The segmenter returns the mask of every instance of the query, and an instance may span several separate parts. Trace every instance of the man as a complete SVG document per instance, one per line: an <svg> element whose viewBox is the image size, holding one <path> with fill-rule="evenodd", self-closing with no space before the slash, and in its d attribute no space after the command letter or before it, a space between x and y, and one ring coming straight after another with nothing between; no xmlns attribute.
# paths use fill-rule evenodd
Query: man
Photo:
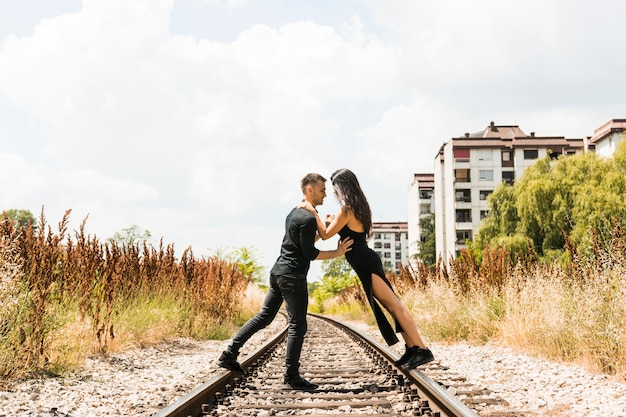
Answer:
<svg viewBox="0 0 626 417"><path fill-rule="evenodd" d="M280 254L270 272L270 286L260 311L246 323L241 328L233 338L230 344L218 359L218 365L232 371L243 375L244 372L237 360L240 349L251 336L271 323L284 301L288 315L288 331L286 353L286 368L283 381L293 389L310 390L318 386L301 377L299 371L301 350L307 328L306 318L308 303L307 281L306 276L309 269L311 260L324 260L341 256L351 249L352 240L339 241L336 250L321 251L314 246L317 230L315 217L305 209L296 207L286 216L285 231ZM301 181L302 198L314 207L322 204L326 194L326 179L319 174L309 173Z"/></svg>

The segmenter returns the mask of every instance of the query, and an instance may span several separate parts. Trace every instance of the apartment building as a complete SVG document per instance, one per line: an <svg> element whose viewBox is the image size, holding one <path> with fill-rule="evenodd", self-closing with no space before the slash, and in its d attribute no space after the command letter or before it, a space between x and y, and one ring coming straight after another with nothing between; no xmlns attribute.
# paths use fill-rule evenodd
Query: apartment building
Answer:
<svg viewBox="0 0 626 417"><path fill-rule="evenodd" d="M487 198L501 182L513 184L516 178L521 176L525 169L547 154L552 158L586 152L586 139L569 139L562 137L537 137L533 132L526 134L517 125L501 126L492 122L484 130L451 139L442 145L435 158L434 171L434 202L437 256L441 256L445 263L459 255L460 250L467 247L466 242L472 241L479 229L481 221L488 213Z"/></svg>
<svg viewBox="0 0 626 417"><path fill-rule="evenodd" d="M408 226L408 260L411 264L419 254L419 244L422 239L422 233L420 227L420 221L424 218L434 213L434 190L435 186L433 173L415 173L408 194L408 210L407 214Z"/></svg>
<svg viewBox="0 0 626 417"><path fill-rule="evenodd" d="M626 126L626 119L612 119L601 126L594 131L594 135L589 139L589 143L595 147L596 154L608 158L612 156L616 149L618 144L623 138L625 136Z"/></svg>
<svg viewBox="0 0 626 417"><path fill-rule="evenodd" d="M408 235L407 222L373 222L368 244L381 258L385 271L392 271L399 273L401 265L408 265Z"/></svg>

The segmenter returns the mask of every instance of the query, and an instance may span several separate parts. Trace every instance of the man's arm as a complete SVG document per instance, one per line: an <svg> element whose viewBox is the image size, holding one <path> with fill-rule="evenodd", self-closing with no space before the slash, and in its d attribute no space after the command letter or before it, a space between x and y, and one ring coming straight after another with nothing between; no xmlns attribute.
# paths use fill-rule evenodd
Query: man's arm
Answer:
<svg viewBox="0 0 626 417"><path fill-rule="evenodd" d="M320 251L318 255L315 259L320 260L332 259L343 255L347 252L351 250L351 246L353 242L352 238L348 238L341 241L339 241L337 245L337 249L333 250L324 251Z"/></svg>
<svg viewBox="0 0 626 417"><path fill-rule="evenodd" d="M343 255L352 248L350 248L353 242L352 239L347 239L337 244L337 249L333 250L328 250L322 251L315 247L314 244L318 236L315 218L312 216L304 222L300 228L300 246L306 259L321 260L332 259Z"/></svg>
<svg viewBox="0 0 626 417"><path fill-rule="evenodd" d="M316 225L315 220L313 216L305 219L299 227L299 246L305 258L305 259L312 260L318 259L319 253L319 249L315 247L315 243L318 237Z"/></svg>

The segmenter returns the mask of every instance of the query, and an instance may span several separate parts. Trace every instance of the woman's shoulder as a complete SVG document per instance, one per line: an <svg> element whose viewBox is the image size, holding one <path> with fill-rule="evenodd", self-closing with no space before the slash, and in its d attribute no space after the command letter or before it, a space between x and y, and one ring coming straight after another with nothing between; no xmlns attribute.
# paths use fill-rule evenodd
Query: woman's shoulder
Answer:
<svg viewBox="0 0 626 417"><path fill-rule="evenodd" d="M342 205L339 210L339 213L345 216L350 216L354 217L354 211L351 207L346 205Z"/></svg>
<svg viewBox="0 0 626 417"><path fill-rule="evenodd" d="M348 227L352 232L357 233L365 233L365 230L362 224L356 217L352 211L350 211L351 214L347 217L347 221L346 222L345 227Z"/></svg>

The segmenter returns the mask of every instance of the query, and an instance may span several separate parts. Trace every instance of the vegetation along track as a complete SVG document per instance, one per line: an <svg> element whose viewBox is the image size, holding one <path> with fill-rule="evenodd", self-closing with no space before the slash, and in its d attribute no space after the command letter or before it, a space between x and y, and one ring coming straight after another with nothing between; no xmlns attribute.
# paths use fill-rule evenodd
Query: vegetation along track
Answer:
<svg viewBox="0 0 626 417"><path fill-rule="evenodd" d="M158 413L153 417L240 416L320 415L332 416L358 414L386 416L477 416L477 414L451 395L439 384L424 375L418 370L407 372L392 365L397 355L366 335L325 317L310 314L308 322L309 327L301 355L301 375L318 384L318 388L312 391L295 391L283 383L286 327L264 346L242 360L241 365L248 373L244 377L225 371L181 398Z"/></svg>

